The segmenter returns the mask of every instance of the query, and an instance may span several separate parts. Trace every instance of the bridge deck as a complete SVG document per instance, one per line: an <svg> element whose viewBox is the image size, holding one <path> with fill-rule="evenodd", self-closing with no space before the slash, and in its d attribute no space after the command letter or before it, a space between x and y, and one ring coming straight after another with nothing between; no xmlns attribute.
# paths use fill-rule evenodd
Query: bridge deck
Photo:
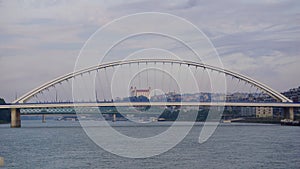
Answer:
<svg viewBox="0 0 300 169"><path fill-rule="evenodd" d="M34 103L14 104L0 105L0 109L11 108L57 108L78 107L110 107L114 106L118 107L135 106L227 106L248 107L300 107L300 103L257 103L235 102L117 102L111 103L113 102L110 102L106 103L44 103L46 104L40 103Z"/></svg>

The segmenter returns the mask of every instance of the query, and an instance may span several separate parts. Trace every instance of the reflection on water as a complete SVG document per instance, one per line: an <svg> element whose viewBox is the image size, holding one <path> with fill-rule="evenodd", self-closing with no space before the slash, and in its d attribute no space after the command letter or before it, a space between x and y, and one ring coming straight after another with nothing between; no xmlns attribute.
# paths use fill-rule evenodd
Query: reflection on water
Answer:
<svg viewBox="0 0 300 169"><path fill-rule="evenodd" d="M186 138L179 144L169 151L160 155L144 159L130 159L117 156L103 150L93 143L86 135L80 126L79 122L63 121L47 121L47 123L41 123L41 121L30 121L22 120L22 128L11 129L8 124L0 125L0 157L4 157L5 161L5 168L295 168L299 167L300 161L300 135L299 137L300 128L287 126L255 124L223 124L219 126L214 134L208 141L203 144L198 144L198 138L203 123L197 123ZM140 137L149 136L159 133L167 129L173 123L169 122L159 122L140 125L128 122L116 122L111 124L120 132L124 134Z"/></svg>

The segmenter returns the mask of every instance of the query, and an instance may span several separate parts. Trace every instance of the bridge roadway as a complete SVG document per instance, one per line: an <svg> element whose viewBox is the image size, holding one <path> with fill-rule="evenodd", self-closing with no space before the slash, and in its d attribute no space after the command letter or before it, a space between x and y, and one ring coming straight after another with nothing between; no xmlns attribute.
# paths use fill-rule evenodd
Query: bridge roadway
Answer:
<svg viewBox="0 0 300 169"><path fill-rule="evenodd" d="M88 103L84 102L86 103L32 103L12 104L0 105L0 109L8 109L6 108L13 109L34 108L57 108L78 107L110 107L114 106L118 107L135 106L225 106L246 107L272 107L293 108L300 108L300 103L292 103L286 102L284 103L280 102L276 103L272 102L268 103L248 102L110 102L92 103Z"/></svg>

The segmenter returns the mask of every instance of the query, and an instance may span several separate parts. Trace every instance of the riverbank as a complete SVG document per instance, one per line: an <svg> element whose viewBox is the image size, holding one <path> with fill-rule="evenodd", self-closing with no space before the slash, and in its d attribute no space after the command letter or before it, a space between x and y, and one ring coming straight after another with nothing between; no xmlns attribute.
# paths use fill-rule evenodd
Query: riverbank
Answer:
<svg viewBox="0 0 300 169"><path fill-rule="evenodd" d="M288 125L291 126L300 126L300 124L299 119L297 119L293 121L285 119L286 120L278 119L271 119L255 118L246 118L248 119L243 119L235 121L231 121L231 122L244 123L255 123L272 124Z"/></svg>
<svg viewBox="0 0 300 169"><path fill-rule="evenodd" d="M246 123L258 123L273 124L280 124L281 119L273 119L257 118L248 118L239 120L235 121L231 121L233 122Z"/></svg>

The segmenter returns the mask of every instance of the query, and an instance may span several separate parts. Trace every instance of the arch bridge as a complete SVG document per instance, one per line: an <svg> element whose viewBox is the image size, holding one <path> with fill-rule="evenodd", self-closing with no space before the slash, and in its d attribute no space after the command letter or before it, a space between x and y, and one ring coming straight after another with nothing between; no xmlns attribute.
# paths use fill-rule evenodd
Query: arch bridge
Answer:
<svg viewBox="0 0 300 169"><path fill-rule="evenodd" d="M207 64L184 60L168 59L134 59L130 60L125 60L106 63L93 66L69 73L56 78L30 91L17 99L10 104L0 106L0 108L7 108L11 109L11 127L21 127L20 116L20 109L27 108L43 108L88 107L122 106L218 106L263 107L280 107L284 108L288 118L294 121L293 107L300 107L300 104L294 103L289 99L280 93L268 86L260 82L249 77L233 71ZM102 102L94 101L96 102L88 101L63 101L41 102L32 103L30 100L36 98L46 92L55 87L74 79L75 78L101 71L105 72L106 77L107 76L106 71L111 68L114 69L120 67L135 65L139 67L142 65L159 65L157 64L173 66L177 64L179 71L183 65L187 68L192 69L196 72L198 70L204 70L218 73L245 83L246 84L258 90L272 98L273 102L236 102L212 101L208 102L198 101L190 101L168 102L164 101L148 102ZM101 79L108 79L102 75ZM147 82L152 79L148 79L148 72L147 75Z"/></svg>

